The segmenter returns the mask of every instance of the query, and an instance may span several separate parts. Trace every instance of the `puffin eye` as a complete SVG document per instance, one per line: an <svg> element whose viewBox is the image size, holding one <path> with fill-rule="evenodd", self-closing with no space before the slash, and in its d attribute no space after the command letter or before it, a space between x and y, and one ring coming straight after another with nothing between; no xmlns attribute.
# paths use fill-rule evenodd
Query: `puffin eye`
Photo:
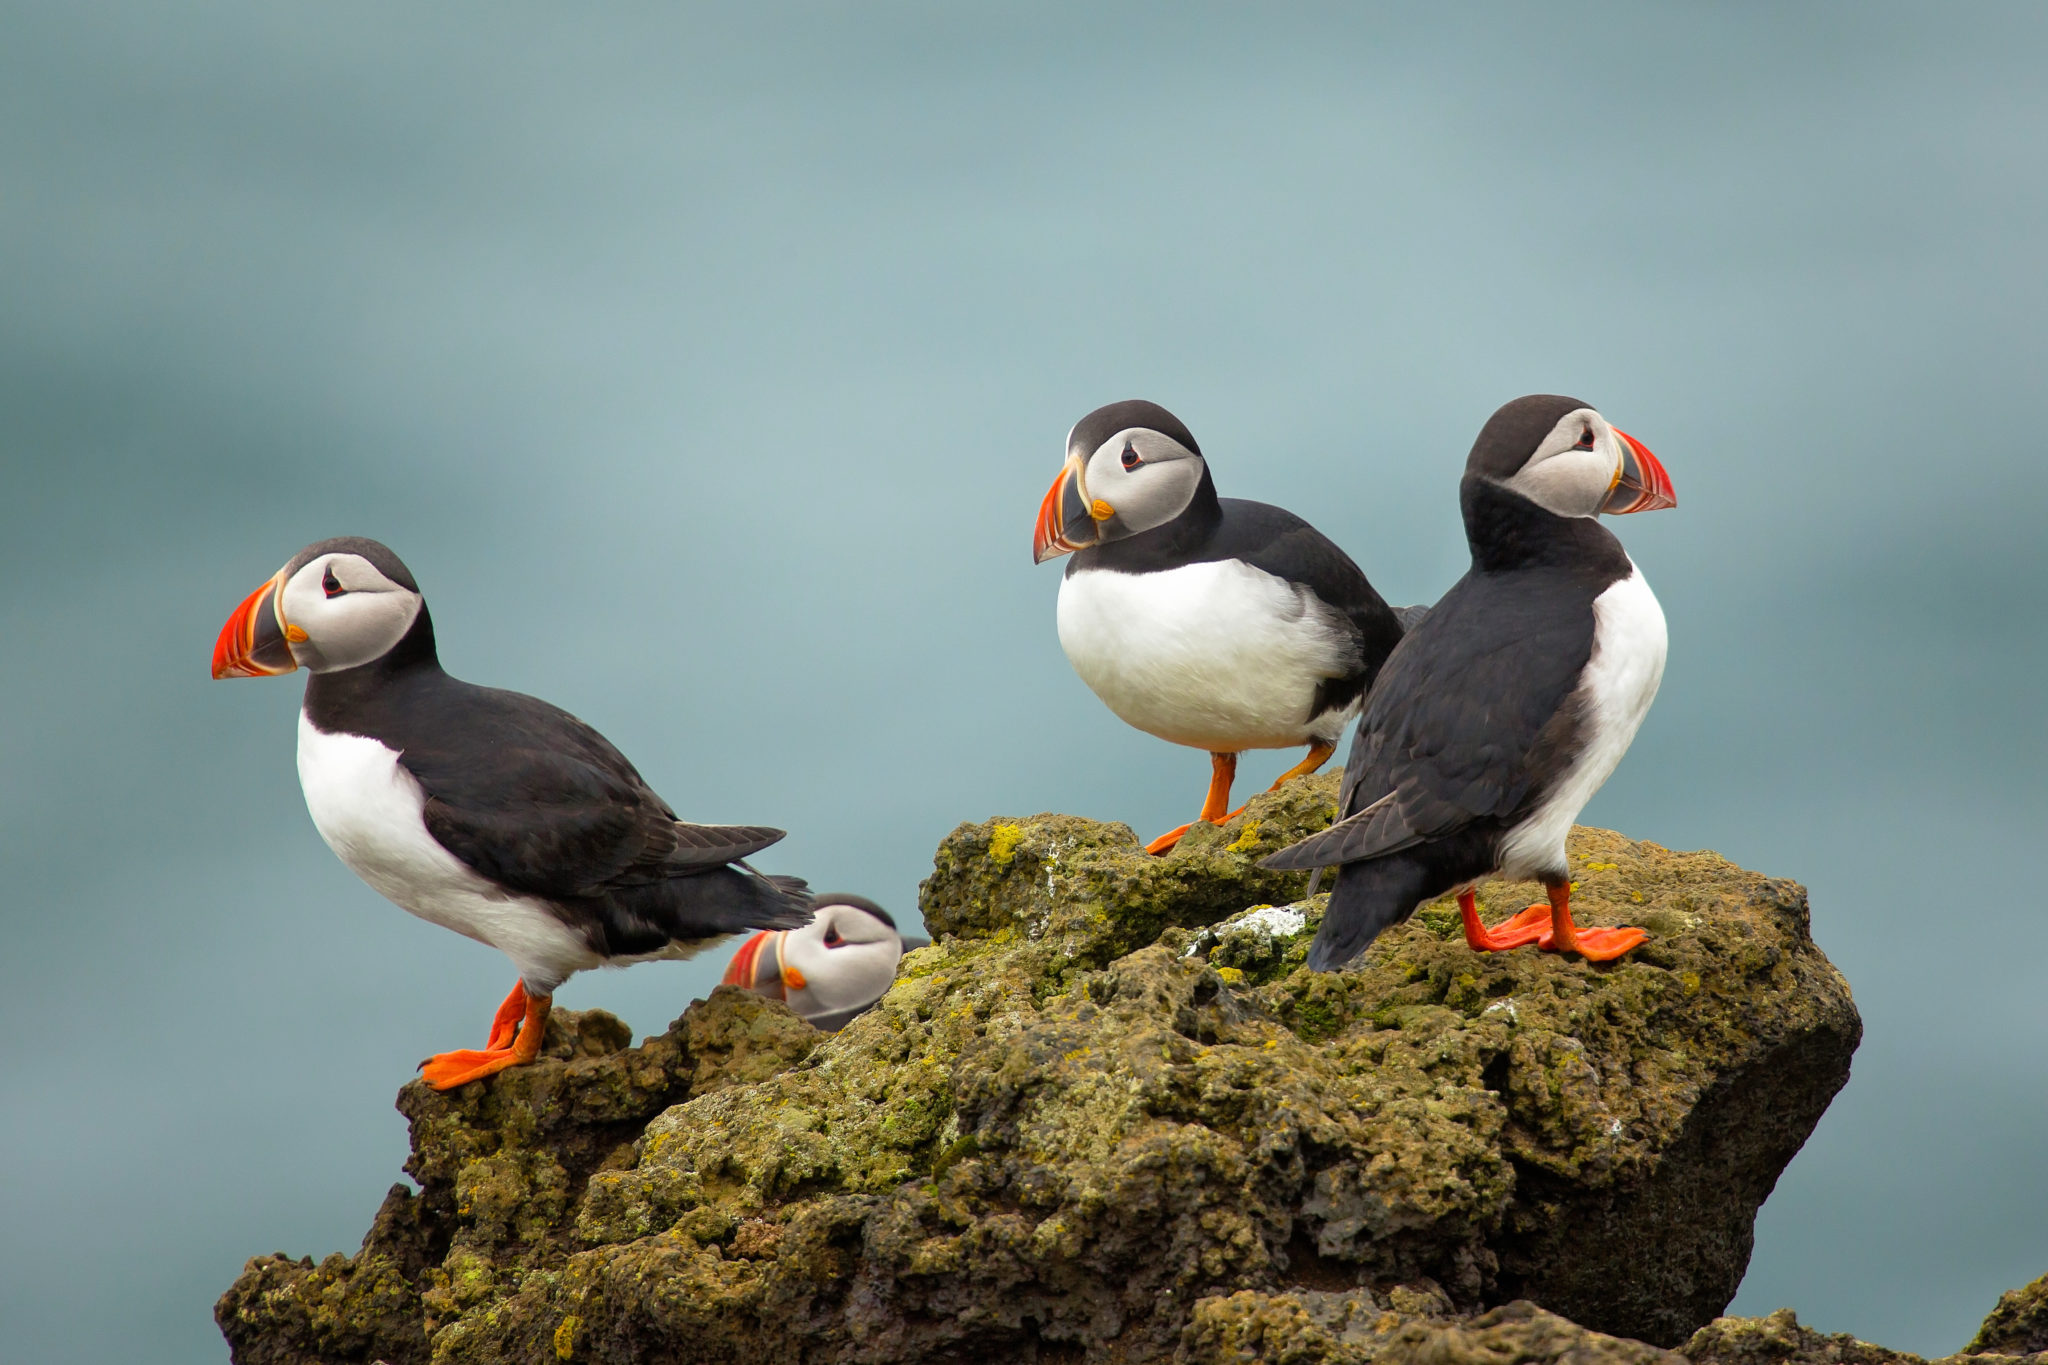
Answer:
<svg viewBox="0 0 2048 1365"><path fill-rule="evenodd" d="M1140 465L1143 461L1131 444L1127 442L1121 458L1123 468L1127 471L1133 470Z"/></svg>
<svg viewBox="0 0 2048 1365"><path fill-rule="evenodd" d="M323 572L322 586L326 596L330 599L342 595L347 591L338 580L329 565Z"/></svg>
<svg viewBox="0 0 2048 1365"><path fill-rule="evenodd" d="M827 930L822 941L826 947L831 948L842 946L844 941L835 926Z"/></svg>
<svg viewBox="0 0 2048 1365"><path fill-rule="evenodd" d="M1595 443L1593 430L1588 426L1582 432L1574 448L1576 449L1589 450L1593 449Z"/></svg>

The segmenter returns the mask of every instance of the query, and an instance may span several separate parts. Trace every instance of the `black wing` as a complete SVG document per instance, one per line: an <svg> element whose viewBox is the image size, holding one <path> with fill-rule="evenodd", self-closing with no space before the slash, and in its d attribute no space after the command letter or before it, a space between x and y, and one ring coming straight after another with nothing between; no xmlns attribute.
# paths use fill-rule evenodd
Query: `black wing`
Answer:
<svg viewBox="0 0 2048 1365"><path fill-rule="evenodd" d="M1572 698L1592 651L1595 622L1590 597L1577 576L1565 571L1534 570L1507 575L1466 575L1396 648L1367 702L1345 770L1337 824L1272 856L1263 865L1272 870L1297 870L1380 857L1457 830L1481 818L1507 816L1524 806L1572 736L1579 720Z"/></svg>
<svg viewBox="0 0 2048 1365"><path fill-rule="evenodd" d="M759 851L783 837L782 830L751 826L709 826L686 823L645 783L629 761L597 732L570 714L529 696L465 684L443 677L447 685L423 707L415 705L401 742L401 764L419 781L427 797L423 816L429 832L453 855L491 880L519 892L552 899L582 899L716 868Z"/></svg>

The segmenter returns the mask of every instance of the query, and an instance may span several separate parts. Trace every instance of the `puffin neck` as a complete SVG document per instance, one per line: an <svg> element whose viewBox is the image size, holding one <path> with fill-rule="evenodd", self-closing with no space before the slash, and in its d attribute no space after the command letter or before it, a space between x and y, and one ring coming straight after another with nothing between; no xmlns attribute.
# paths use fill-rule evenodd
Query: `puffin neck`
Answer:
<svg viewBox="0 0 2048 1365"><path fill-rule="evenodd" d="M1076 552L1068 572L1095 568L1136 572L1181 562L1198 552L1222 525L1222 508L1205 461L1200 481L1187 506L1171 519L1146 531Z"/></svg>
<svg viewBox="0 0 2048 1365"><path fill-rule="evenodd" d="M313 674L308 678L304 709L317 720L343 718L370 697L389 687L393 683L410 677L441 674L430 613L424 601L411 626L397 644L379 658L353 668Z"/></svg>
<svg viewBox="0 0 2048 1365"><path fill-rule="evenodd" d="M1502 572L1541 567L1602 568L1626 576L1631 564L1618 539L1593 517L1563 517L1548 511L1524 496L1503 487L1484 475L1467 473L1460 486L1461 507L1475 571Z"/></svg>

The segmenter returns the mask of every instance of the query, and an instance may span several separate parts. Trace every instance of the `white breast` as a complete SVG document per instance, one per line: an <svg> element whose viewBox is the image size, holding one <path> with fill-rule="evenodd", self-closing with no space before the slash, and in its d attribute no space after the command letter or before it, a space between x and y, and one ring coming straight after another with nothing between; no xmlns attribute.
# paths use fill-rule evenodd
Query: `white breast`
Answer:
<svg viewBox="0 0 2048 1365"><path fill-rule="evenodd" d="M526 984L537 992L548 993L574 972L601 963L582 936L562 924L543 904L496 886L454 857L427 832L422 817L424 794L417 781L397 762L399 753L366 736L322 733L302 713L299 721L298 769L309 813L328 847L362 880L409 913L500 949L512 959Z"/></svg>
<svg viewBox="0 0 2048 1365"><path fill-rule="evenodd" d="M1529 819L1508 834L1501 849L1502 874L1516 879L1561 875L1565 868L1565 838L1581 810L1617 766L1647 714L1661 681L1667 654L1667 627L1661 608L1640 572L1632 569L1630 576L1611 585L1594 600L1595 630L1592 653L1575 697L1586 708L1581 750L1574 763Z"/></svg>
<svg viewBox="0 0 2048 1365"><path fill-rule="evenodd" d="M1173 742L1216 752L1289 747L1320 738L1334 742L1358 707L1311 715L1318 686L1348 671L1348 633L1332 611L1308 590L1239 561L1225 559L1140 575L1089 569L1063 578L1057 616L1061 645L1077 673L1118 716L1135 727Z"/></svg>

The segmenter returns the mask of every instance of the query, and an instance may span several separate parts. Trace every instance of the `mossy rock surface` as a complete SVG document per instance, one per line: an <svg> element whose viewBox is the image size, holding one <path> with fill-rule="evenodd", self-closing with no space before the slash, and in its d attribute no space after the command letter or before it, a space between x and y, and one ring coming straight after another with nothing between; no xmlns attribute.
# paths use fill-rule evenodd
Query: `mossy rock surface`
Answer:
<svg viewBox="0 0 2048 1365"><path fill-rule="evenodd" d="M1571 841L1581 923L1645 925L1653 939L1621 962L1597 966L1529 949L1483 956L1466 949L1451 906L1427 907L1342 973L1310 974L1300 965L1321 913L1301 874L1262 874L1256 860L1332 818L1335 776L1293 784L1151 859L1128 828L1053 815L962 825L940 847L920 902L937 943L910 955L884 1003L835 1036L816 1035L781 1006L723 987L640 1048L577 1015L550 1059L444 1095L407 1085L418 1195L395 1189L357 1257L255 1260L217 1310L238 1361L1134 1362L1424 1360L1661 1359L1725 1308L1747 1263L1754 1212L1842 1083L1861 1029L1847 986L1810 940L1804 891L1720 860L1581 828ZM1480 896L1491 920L1540 897L1538 888L1487 884Z"/></svg>

